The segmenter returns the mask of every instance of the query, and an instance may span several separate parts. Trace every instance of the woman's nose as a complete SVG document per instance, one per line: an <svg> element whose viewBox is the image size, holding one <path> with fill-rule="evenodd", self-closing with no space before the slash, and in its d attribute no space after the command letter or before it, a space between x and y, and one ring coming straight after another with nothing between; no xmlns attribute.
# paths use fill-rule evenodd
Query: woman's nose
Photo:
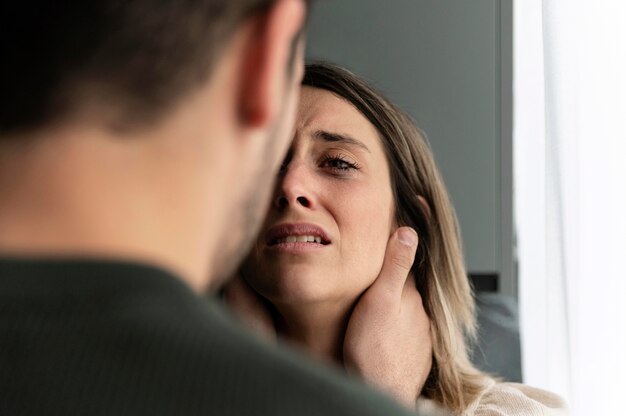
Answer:
<svg viewBox="0 0 626 416"><path fill-rule="evenodd" d="M279 179L277 187L277 193L274 202L275 208L282 211L289 207L294 208L298 207L305 208L311 208L313 204L313 197L310 191L311 179L306 167L302 165L289 164Z"/></svg>

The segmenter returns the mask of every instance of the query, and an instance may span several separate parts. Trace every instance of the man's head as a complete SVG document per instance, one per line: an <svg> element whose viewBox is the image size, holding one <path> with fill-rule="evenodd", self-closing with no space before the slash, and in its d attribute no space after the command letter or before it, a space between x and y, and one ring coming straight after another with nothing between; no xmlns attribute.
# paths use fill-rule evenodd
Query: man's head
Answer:
<svg viewBox="0 0 626 416"><path fill-rule="evenodd" d="M89 104L112 107L108 126L123 128L145 124L157 119L169 110L189 92L207 80L232 36L251 17L261 15L276 5L275 0L168 0L156 2L151 0L95 0L87 2L60 1L3 2L1 7L3 17L1 42L4 67L1 88L2 112L0 116L0 135L41 127L72 115L83 106L85 97L96 101Z"/></svg>
<svg viewBox="0 0 626 416"><path fill-rule="evenodd" d="M205 271L212 266L212 276L227 274L243 254L263 215L278 166L288 145L302 72L303 42L301 38L306 14L306 0L134 0L94 0L86 2L4 2L0 7L3 20L0 31L0 52L4 61L0 85L0 192L15 192L0 207L0 252L124 255L154 260L177 270L199 288L206 284ZM39 202L57 208L45 218L33 206ZM16 178L20 183L20 193L15 193Z"/></svg>

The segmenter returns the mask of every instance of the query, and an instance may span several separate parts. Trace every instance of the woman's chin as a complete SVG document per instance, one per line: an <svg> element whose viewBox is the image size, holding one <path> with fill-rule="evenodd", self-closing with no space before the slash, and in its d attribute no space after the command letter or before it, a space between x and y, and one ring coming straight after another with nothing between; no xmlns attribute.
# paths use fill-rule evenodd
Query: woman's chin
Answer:
<svg viewBox="0 0 626 416"><path fill-rule="evenodd" d="M342 275L337 273L331 266L322 268L317 265L301 264L288 264L272 265L275 267L264 268L263 276L257 273L255 282L251 282L254 289L275 305L305 305L347 303L352 302L358 298L371 282L367 281L350 283Z"/></svg>
<svg viewBox="0 0 626 416"><path fill-rule="evenodd" d="M336 291L331 288L322 287L314 282L309 283L305 282L292 280L273 287L271 293L266 296L272 303L279 304L292 304L290 305L321 303L329 301L337 297Z"/></svg>

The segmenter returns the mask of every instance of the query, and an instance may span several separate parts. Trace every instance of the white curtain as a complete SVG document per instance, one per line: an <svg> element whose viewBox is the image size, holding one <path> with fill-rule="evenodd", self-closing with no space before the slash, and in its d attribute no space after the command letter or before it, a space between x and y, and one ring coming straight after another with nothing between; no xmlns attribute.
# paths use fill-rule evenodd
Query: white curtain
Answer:
<svg viewBox="0 0 626 416"><path fill-rule="evenodd" d="M519 271L519 292L524 382L560 393L569 403L572 415L624 415L626 406L626 0L519 0L514 2L514 135L515 209Z"/></svg>

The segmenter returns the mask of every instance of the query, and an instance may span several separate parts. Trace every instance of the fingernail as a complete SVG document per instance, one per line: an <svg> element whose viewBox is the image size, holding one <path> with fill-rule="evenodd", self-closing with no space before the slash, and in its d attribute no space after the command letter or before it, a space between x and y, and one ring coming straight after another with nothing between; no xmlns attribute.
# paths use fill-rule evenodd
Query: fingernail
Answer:
<svg viewBox="0 0 626 416"><path fill-rule="evenodd" d="M417 234L415 230L409 227L404 227L399 230L398 234L398 238L401 243L408 246L413 246L417 245L418 239Z"/></svg>

